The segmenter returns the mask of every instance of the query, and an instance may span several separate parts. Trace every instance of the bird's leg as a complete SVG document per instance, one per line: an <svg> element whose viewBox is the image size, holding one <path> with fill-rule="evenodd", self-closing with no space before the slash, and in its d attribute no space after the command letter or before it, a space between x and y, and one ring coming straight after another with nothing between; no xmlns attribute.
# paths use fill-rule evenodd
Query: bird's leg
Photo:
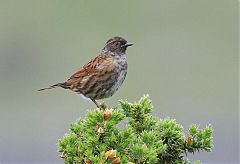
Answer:
<svg viewBox="0 0 240 164"><path fill-rule="evenodd" d="M95 104L97 107L97 108L101 109L101 106L95 101L97 100L91 99Z"/></svg>

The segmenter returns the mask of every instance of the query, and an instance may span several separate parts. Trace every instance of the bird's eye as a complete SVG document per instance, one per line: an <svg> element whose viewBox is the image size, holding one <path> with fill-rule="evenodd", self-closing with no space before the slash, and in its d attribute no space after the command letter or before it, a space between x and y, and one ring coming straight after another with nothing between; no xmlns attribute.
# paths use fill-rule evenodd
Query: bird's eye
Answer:
<svg viewBox="0 0 240 164"><path fill-rule="evenodd" d="M115 44L116 47L119 47L120 45L119 41L118 43L117 41Z"/></svg>

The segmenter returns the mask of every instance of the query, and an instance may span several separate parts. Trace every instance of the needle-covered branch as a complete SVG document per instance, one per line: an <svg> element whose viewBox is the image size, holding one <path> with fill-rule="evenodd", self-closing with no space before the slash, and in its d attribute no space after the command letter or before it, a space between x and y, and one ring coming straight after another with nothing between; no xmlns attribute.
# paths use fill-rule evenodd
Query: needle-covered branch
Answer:
<svg viewBox="0 0 240 164"><path fill-rule="evenodd" d="M173 119L167 118L163 119L159 119L151 115L153 107L151 102L147 96L143 96L137 103L130 103L126 101L120 101L120 106L109 110L106 105L102 106L104 110L97 110L89 111L86 118L82 120L78 120L70 125L70 132L58 141L59 152L61 152L60 156L64 159L65 163L94 164L105 164L103 163L116 164L124 163L133 164L138 164L147 163L152 164L157 163L161 164L176 163L188 163L187 154L201 151L211 151L213 147L212 138L212 128L209 124L205 129L201 129L195 124L191 125L185 134L182 126ZM124 120L125 118L127 122L124 128L119 128L118 123Z"/></svg>

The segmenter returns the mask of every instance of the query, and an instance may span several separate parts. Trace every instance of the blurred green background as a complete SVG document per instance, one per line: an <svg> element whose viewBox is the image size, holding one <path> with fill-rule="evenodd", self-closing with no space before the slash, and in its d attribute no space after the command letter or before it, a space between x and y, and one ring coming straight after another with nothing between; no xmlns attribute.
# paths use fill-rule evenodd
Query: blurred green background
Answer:
<svg viewBox="0 0 240 164"><path fill-rule="evenodd" d="M162 118L168 116L175 119L187 129L189 124L196 123L202 128L210 122L214 128L214 143L215 147L212 153L202 153L191 156L191 159L199 159L205 163L238 163L239 150L238 117L238 1L228 0L158 0L154 1L126 0L119 1L57 0L0 0L0 163L64 163L58 156L56 145L57 140L67 132L69 123L75 121L78 117L84 118L87 109L95 108L94 104L83 99L78 95L69 91L58 89L40 93L36 92L37 89L65 80L78 68L97 55L109 38L118 35L124 37L135 45L127 50L129 68L127 78L119 91L111 98L104 100L108 104L114 106L119 99L137 100L144 94L149 93L155 107L154 114Z"/></svg>

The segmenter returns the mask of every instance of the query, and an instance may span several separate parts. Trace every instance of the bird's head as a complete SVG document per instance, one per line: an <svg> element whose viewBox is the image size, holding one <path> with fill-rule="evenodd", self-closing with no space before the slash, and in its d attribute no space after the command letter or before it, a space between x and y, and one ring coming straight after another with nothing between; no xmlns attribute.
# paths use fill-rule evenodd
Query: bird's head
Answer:
<svg viewBox="0 0 240 164"><path fill-rule="evenodd" d="M125 54L126 50L128 47L133 45L132 43L128 43L124 38L116 36L117 37L114 37L110 39L106 42L105 47L104 46L103 51L116 53L119 54Z"/></svg>

